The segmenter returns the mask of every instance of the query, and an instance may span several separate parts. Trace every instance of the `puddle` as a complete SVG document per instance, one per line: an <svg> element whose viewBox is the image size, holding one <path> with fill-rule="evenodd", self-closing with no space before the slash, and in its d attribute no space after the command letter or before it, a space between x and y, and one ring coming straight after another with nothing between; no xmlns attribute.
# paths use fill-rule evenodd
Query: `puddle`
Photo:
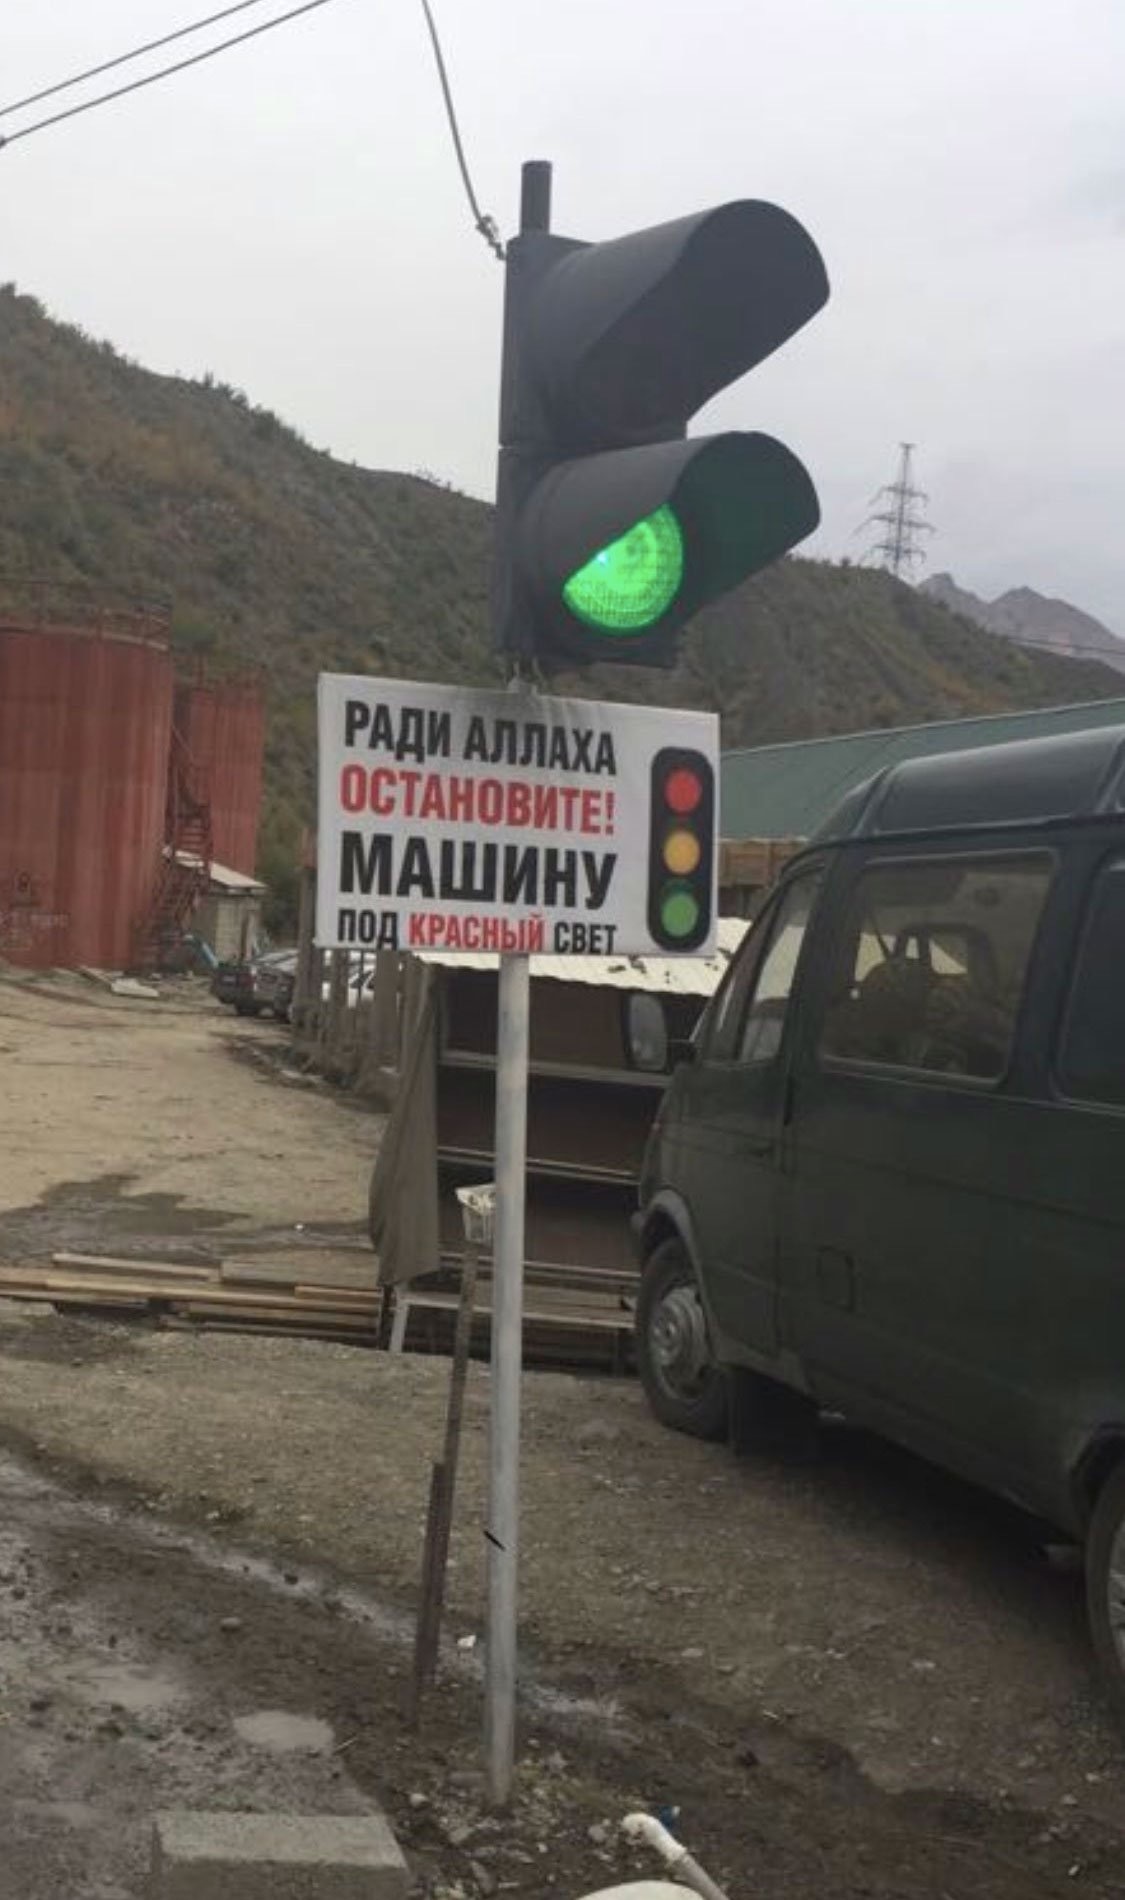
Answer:
<svg viewBox="0 0 1125 1900"><path fill-rule="evenodd" d="M84 1180L58 1183L46 1190L36 1203L0 1211L0 1249L6 1258L19 1260L63 1250L96 1251L134 1249L151 1259L213 1259L225 1231L240 1220L233 1212L193 1205L182 1196L160 1192L130 1193L136 1177L130 1173L114 1172Z"/></svg>
<svg viewBox="0 0 1125 1900"><path fill-rule="evenodd" d="M354 1587L340 1586L310 1567L299 1572L281 1567L269 1559L217 1543L204 1533L189 1531L106 1501L74 1495L10 1454L0 1453L0 1506L6 1491L43 1507L53 1522L90 1520L113 1527L143 1548L180 1551L205 1570L246 1583L255 1583L277 1595L332 1608L336 1614L404 1650L412 1650L415 1632L413 1615ZM582 1722L592 1720L614 1728L622 1715L616 1697L576 1694L546 1682L527 1669L519 1688L523 1704L560 1719ZM441 1643L447 1669L463 1681L483 1681L484 1671L483 1647L465 1653L446 1635ZM172 1684L172 1700L183 1692ZM165 1680L148 1673L146 1681Z"/></svg>
<svg viewBox="0 0 1125 1900"><path fill-rule="evenodd" d="M307 1752L326 1754L334 1747L334 1731L328 1723L317 1718L276 1710L266 1710L235 1718L233 1725L240 1738L254 1746L278 1753Z"/></svg>
<svg viewBox="0 0 1125 1900"><path fill-rule="evenodd" d="M115 1663L84 1672L76 1685L82 1695L94 1702L117 1705L133 1714L154 1713L168 1708L183 1698L185 1691L179 1682L169 1674L123 1663Z"/></svg>

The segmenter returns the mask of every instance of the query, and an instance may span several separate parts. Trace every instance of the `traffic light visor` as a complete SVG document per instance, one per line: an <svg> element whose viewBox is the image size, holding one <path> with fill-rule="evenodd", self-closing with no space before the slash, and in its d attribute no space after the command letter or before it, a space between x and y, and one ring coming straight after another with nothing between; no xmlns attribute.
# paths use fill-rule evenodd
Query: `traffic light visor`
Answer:
<svg viewBox="0 0 1125 1900"><path fill-rule="evenodd" d="M557 249L537 286L529 320L529 359L555 440L585 450L642 443L669 429L681 428L703 404L775 351L819 310L828 297L828 280L819 250L801 224L783 209L760 200L738 200L593 246L536 238L541 249L553 241Z"/></svg>

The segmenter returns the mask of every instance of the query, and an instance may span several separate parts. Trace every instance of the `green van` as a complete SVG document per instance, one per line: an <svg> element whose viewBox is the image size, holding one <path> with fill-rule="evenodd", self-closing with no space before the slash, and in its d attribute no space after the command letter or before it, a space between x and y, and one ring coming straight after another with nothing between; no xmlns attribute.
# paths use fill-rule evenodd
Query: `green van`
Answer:
<svg viewBox="0 0 1125 1900"><path fill-rule="evenodd" d="M637 1316L638 1360L652 1411L672 1428L747 1444L803 1427L822 1409L841 1413L1004 1495L1085 1543L1091 1629L1118 1708L1125 1716L1125 727L900 763L851 793L819 836L790 865L738 951L672 1079L644 1161L636 1226L643 1268Z"/></svg>

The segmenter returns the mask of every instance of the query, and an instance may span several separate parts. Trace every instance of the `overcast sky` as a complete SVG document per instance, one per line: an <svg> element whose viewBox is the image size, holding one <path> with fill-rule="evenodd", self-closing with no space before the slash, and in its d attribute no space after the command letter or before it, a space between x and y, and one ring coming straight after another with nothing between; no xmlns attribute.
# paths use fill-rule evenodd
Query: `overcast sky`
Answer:
<svg viewBox="0 0 1125 1900"><path fill-rule="evenodd" d="M770 197L800 216L823 249L833 300L805 332L711 408L705 422L776 432L806 460L820 491L825 521L809 552L856 555L870 493L892 477L899 439L913 439L934 525L931 566L990 596L1018 583L1066 596L1125 634L1125 4L1114 0L434 0L480 197L507 231L515 219L521 159L555 161L555 229L594 240L738 196ZM154 370L218 376L294 423L316 445L369 466L434 471L478 495L492 490L502 270L470 227L418 0L333 0L321 10L145 92L0 151L0 275ZM15 98L219 7L223 0L9 0L0 33L3 100ZM212 31L218 38L294 3L276 0ZM2 120L9 134L37 112Z"/></svg>

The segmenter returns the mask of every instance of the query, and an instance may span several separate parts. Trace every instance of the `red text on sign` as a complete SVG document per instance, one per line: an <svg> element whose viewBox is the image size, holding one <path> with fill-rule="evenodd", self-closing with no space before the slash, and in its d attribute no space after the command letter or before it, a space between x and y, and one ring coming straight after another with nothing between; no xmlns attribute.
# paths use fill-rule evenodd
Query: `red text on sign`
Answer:
<svg viewBox="0 0 1125 1900"><path fill-rule="evenodd" d="M441 773L349 762L341 768L339 791L341 808L349 815L372 814L380 818L467 824L471 826L568 832L586 836L613 835L616 798L613 791L587 787L544 785L526 781Z"/></svg>

